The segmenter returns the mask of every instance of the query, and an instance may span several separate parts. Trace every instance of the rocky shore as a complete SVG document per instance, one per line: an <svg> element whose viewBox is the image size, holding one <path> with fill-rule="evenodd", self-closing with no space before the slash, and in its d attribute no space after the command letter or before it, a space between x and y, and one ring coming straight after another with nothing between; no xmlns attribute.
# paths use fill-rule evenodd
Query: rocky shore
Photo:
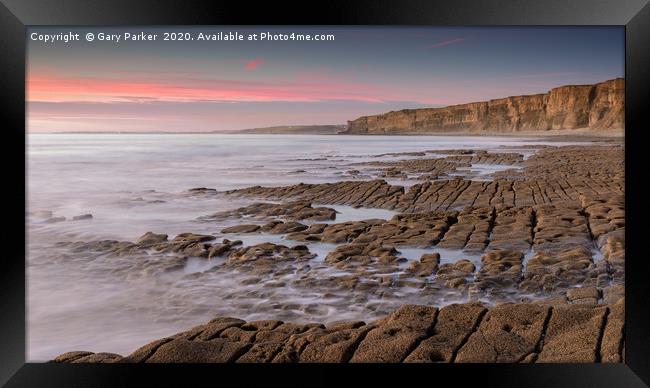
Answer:
<svg viewBox="0 0 650 388"><path fill-rule="evenodd" d="M605 306L592 305L550 306L543 304L504 304L488 309L478 303L454 304L441 308L417 305L404 305L385 318L368 324L360 321L334 323L327 326L318 323L298 324L272 320L246 322L236 318L218 317L207 323L145 345L126 356L111 353L69 352L59 356L52 362L63 363L278 363L292 362L313 363L363 363L386 362L430 363L434 362L453 363L565 363L622 362L624 355L624 304L622 300L613 305Z"/></svg>
<svg viewBox="0 0 650 388"><path fill-rule="evenodd" d="M528 149L488 152L481 150L436 150L396 155L395 159L352 163L341 182L270 187L257 186L225 192L200 187L182 194L194 198L221 196L259 200L245 207L203 215L196 222L229 224L213 235L187 232L174 237L149 231L135 241L60 241L58 248L131 260L148 276L181 270L191 258L213 263L207 271L186 275L199 283L207 276L232 279L243 287L219 296L244 310L253 310L275 320L243 320L224 316L173 336L155 341L126 356L107 353L72 352L56 357L55 362L620 362L623 356L623 321L625 242L625 223L623 146L618 143L577 146L532 146ZM330 302L358 307L376 319L368 323L360 321L306 324L291 311L301 311L311 317L321 317ZM394 217L337 221L337 205L394 211ZM286 296L297 290L307 290L318 295L314 303L298 304ZM482 166L506 166L485 174L472 170ZM267 298L270 303L251 303L251 298ZM127 276L137 276L132 266Z"/></svg>

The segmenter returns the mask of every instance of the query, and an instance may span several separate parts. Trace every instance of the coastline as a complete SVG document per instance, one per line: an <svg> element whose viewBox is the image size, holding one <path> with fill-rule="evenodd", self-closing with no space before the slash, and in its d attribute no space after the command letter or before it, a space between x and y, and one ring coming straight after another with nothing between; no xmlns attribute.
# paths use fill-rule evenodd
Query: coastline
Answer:
<svg viewBox="0 0 650 388"><path fill-rule="evenodd" d="M81 252L98 252L111 260L121 256L130 261L172 254L146 271L175 271L185 267L188 256L201 261L219 260L208 272L221 278L235 272L244 276L243 284L259 284L262 290L279 290L289 285L325 295L346 295L365 304L377 297L391 307L378 310L378 316L401 315L402 292L416 293L429 302L428 307L416 307L437 314L454 305L482 302L484 311L500 311L507 306L525 311L540 305L554 306L582 323L562 330L558 338L572 337L585 330L603 332L609 315L623 299L624 253L623 144L553 146L536 144L532 139L528 158L517 151L489 153L479 149L427 150L389 154L384 159L360 161L335 183L298 184L289 186L250 187L222 192L203 187L190 188L184 195L198 200L219 196L256 199L250 206L204 216L204 222L231 220L235 223L212 236L190 231L169 239L167 235L148 232L135 241L81 241L60 243ZM234 328L228 331L216 330L204 343L194 344L195 336L167 348L163 360L208 362L237 360L255 346L256 336L244 335ZM395 217L384 219L338 220L337 205L395 211ZM134 362L126 356L81 353L62 355L57 361L94 362ZM598 362L601 358L582 358L585 352L574 353L573 344L562 342L551 359L573 362ZM263 311L264 321L301 322L281 315L284 308L293 309L291 301ZM316 323L320 331L308 340L299 335L290 341L316 341L322 334L329 338L350 335ZM216 321L240 322L245 332L274 331L255 320L249 324L235 318L220 318ZM543 347L503 362L543 361ZM470 171L472 164L506 166L489 173L491 179L483 180L481 173ZM484 328L495 331L498 347L515 346L505 333L513 330ZM358 346L374 328L391 319L384 317L368 325L356 323L347 329L369 328ZM415 335L415 344L430 338L432 326ZM318 303L299 308L318 317L320 307ZM213 358L193 359L205 345ZM314 351L313 360L324 361L329 351ZM372 346L390 346L392 339L381 337ZM613 359L621 358L621 341L616 341ZM286 361L301 361L303 348ZM402 324L417 326L417 314ZM288 346L290 336L272 346ZM596 354L596 344L589 344L587 354ZM301 273L300 277L287 280L286 273ZM387 182L388 178L405 181L403 185ZM623 328L619 325L613 329L619 338ZM230 348L240 349L226 358ZM319 243L329 247L321 254ZM412 255L405 259L406 253L418 247ZM344 353L352 359L357 351ZM409 179L418 181L407 186Z"/></svg>
<svg viewBox="0 0 650 388"><path fill-rule="evenodd" d="M604 138L621 138L625 135L624 130L618 131L595 131L588 129L584 129L568 130L564 129L562 130L534 131L528 131L506 132L501 131L485 132L462 131L454 132L429 132L379 133L353 134L338 134L345 136L442 136L477 137L487 136L492 137L523 138L532 137L553 139L562 137L571 138L580 138L578 139L591 138L597 139Z"/></svg>
<svg viewBox="0 0 650 388"><path fill-rule="evenodd" d="M398 136L415 136L438 137L452 136L457 137L481 137L528 138L532 137L551 140L564 138L569 139L587 140L592 139L620 139L625 137L624 131L560 130L555 130L551 131L503 132L470 132L468 131L439 133L441 132L392 133L350 134L339 133L335 134L323 133L325 134L303 133L250 133L222 131L223 132L32 132L29 134L64 134L68 135L79 134L90 135L95 134L104 135L108 134L119 135L257 135L306 136L340 136L344 137L355 136L366 136L370 137L385 136L393 137Z"/></svg>

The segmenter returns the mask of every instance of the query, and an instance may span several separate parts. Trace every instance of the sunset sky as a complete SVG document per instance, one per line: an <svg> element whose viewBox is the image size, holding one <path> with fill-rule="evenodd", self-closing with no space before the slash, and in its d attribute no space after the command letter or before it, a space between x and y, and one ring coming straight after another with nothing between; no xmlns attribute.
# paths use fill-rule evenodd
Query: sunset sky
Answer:
<svg viewBox="0 0 650 388"><path fill-rule="evenodd" d="M434 107L516 95L542 93L551 88L567 84L587 84L624 76L624 31L622 27L452 28L287 27L259 28L224 27L158 28L30 28L28 33L79 32L82 41L54 44L28 40L27 105L28 132L90 131L157 131L168 132L228 130L279 125L342 124L359 116L407 108ZM314 33L335 34L335 41L317 42L278 41L252 42L198 41L170 42L161 40L163 30L212 33L234 31L246 34L253 32ZM125 32L158 32L160 40L153 42L85 42L86 32Z"/></svg>

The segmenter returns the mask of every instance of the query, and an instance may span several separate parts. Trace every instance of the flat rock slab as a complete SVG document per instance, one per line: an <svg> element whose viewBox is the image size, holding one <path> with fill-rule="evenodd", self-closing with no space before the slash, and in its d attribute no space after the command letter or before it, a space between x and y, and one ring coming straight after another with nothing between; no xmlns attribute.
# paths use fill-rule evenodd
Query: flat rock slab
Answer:
<svg viewBox="0 0 650 388"><path fill-rule="evenodd" d="M94 353L74 360L69 362L74 363L114 363L120 361L123 357L120 355L112 353Z"/></svg>
<svg viewBox="0 0 650 388"><path fill-rule="evenodd" d="M425 306L404 305L392 314L378 327L369 332L352 357L351 362L400 362L405 359L412 350L418 345L419 341L427 337L434 324L437 313L437 308Z"/></svg>
<svg viewBox="0 0 650 388"><path fill-rule="evenodd" d="M250 233L258 231L261 227L260 225L252 224L240 224L242 225L238 225L225 228L220 231L223 233Z"/></svg>
<svg viewBox="0 0 650 388"><path fill-rule="evenodd" d="M246 322L236 318L225 317L221 318L216 318L211 321L206 325L202 329L195 338L205 341L215 338L221 334L225 330L232 327L238 327L242 326Z"/></svg>
<svg viewBox="0 0 650 388"><path fill-rule="evenodd" d="M282 218L288 220L300 220L321 221L334 220L336 216L336 211L331 208L321 207L313 208L310 202L300 201L296 201L281 204L265 203L255 203L251 205L233 210L222 212L200 217L201 220L219 220L231 218L235 218L252 217L256 219L273 219Z"/></svg>
<svg viewBox="0 0 650 388"><path fill-rule="evenodd" d="M208 341L191 341L184 339L176 339L164 344L157 349L153 355L146 360L146 363L224 363L233 361L244 353L251 345L228 341L225 339L219 338Z"/></svg>
<svg viewBox="0 0 650 388"><path fill-rule="evenodd" d="M372 180L370 181L346 181L333 183L315 184L300 184L282 187L265 187L257 186L229 191L225 194L263 198L280 199L294 199L299 198L304 201L315 201L326 204L339 204L357 206L375 207L389 209L394 208L400 195L404 193L404 187L391 185L383 180ZM307 219L295 217L295 219Z"/></svg>
<svg viewBox="0 0 650 388"><path fill-rule="evenodd" d="M603 334L600 351L600 358L601 362L614 363L622 362L622 350L624 342L624 325L625 321L624 312L624 304L622 299L611 308L607 317L607 322Z"/></svg>
<svg viewBox="0 0 650 388"><path fill-rule="evenodd" d="M235 361L239 363L256 363L271 362L283 348L288 339L293 335L297 335L311 329L315 325L301 325L290 323L283 323L272 330L262 331L258 332L255 338L255 342L251 348L242 356ZM320 325L315 326L320 327Z"/></svg>
<svg viewBox="0 0 650 388"><path fill-rule="evenodd" d="M405 362L452 362L458 349L476 328L487 309L479 304L454 304L442 308L439 312L432 336L424 340L405 360Z"/></svg>
<svg viewBox="0 0 650 388"><path fill-rule="evenodd" d="M332 330L328 333L319 335L308 344L300 355L299 361L313 363L340 363L349 361L358 345L373 327L365 326L357 328L352 328L340 330Z"/></svg>
<svg viewBox="0 0 650 388"><path fill-rule="evenodd" d="M94 353L86 351L74 351L70 352L67 352L60 355L53 359L52 362L59 363L67 363L74 362L75 360L83 358L90 355L94 354Z"/></svg>
<svg viewBox="0 0 650 388"><path fill-rule="evenodd" d="M534 353L542 335L550 308L544 306L527 304L504 304L495 307L488 312L477 329L470 337L467 342L459 351L455 361L460 362L490 363L497 362L520 362L527 356Z"/></svg>
<svg viewBox="0 0 650 388"><path fill-rule="evenodd" d="M173 340L174 339L169 337L153 341L139 348L129 355L117 362L124 363L140 363L145 362L148 358L152 356L158 348L164 344Z"/></svg>
<svg viewBox="0 0 650 388"><path fill-rule="evenodd" d="M577 305L563 307L557 307L553 309L544 340L542 350L536 362L571 363L592 363L598 361L599 355L598 343L601 337L607 311L607 307L596 307Z"/></svg>

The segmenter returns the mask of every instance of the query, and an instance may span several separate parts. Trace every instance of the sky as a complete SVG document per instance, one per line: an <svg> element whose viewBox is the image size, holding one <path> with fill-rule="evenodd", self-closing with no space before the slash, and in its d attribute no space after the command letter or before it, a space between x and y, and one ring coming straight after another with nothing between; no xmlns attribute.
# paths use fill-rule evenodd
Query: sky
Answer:
<svg viewBox="0 0 650 388"><path fill-rule="evenodd" d="M132 132L208 132L285 125L309 125L342 124L361 116L408 108L437 107L516 95L543 93L554 87L570 84L589 84L624 76L624 29L620 27L486 27L465 28L434 27L220 27L29 28L27 52L27 127L29 132L109 131ZM334 41L259 40L259 33L272 34L334 34ZM258 34L258 41L197 41L198 34L210 35L219 33ZM80 41L44 42L38 36L79 33ZM126 32L136 35L141 32L158 35L155 41L123 40ZM190 33L191 41L163 41L164 32ZM121 42L98 40L100 33L121 35ZM90 31L96 37L91 43L84 38Z"/></svg>

